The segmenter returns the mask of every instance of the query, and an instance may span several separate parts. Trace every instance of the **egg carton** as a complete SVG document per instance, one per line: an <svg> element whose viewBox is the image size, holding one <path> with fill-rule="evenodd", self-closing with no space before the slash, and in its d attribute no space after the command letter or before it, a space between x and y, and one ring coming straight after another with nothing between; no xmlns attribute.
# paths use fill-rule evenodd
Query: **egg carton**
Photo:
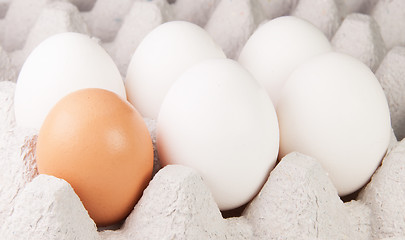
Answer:
<svg viewBox="0 0 405 240"><path fill-rule="evenodd" d="M405 239L405 140L397 142L405 137L405 75L405 1L401 0L234 0L122 0L118 2L113 0L0 0L0 164L0 239L81 239L85 240L174 239ZM36 168L35 151L38 131L17 126L15 121L13 99L17 77L22 65L29 54L42 40L56 33L71 31L83 33L98 39L100 44L113 58L123 77L133 52L146 34L158 25L171 20L185 20L203 27L223 49L228 57L236 59L245 42L259 25L271 19L286 15L293 15L307 20L315 25L331 40L334 50L354 56L367 65L377 76L386 94L390 109L393 132L391 144L381 166L374 174L370 182L356 194L342 200L324 170L314 158L297 153L289 154L275 167L260 192L250 203L232 212L220 212L210 192L198 174L193 169L176 165L160 168L156 152L156 124L154 120L145 119L155 147L154 177L131 213L122 223L104 228L97 228L71 187L66 181L47 175L39 175Z"/></svg>

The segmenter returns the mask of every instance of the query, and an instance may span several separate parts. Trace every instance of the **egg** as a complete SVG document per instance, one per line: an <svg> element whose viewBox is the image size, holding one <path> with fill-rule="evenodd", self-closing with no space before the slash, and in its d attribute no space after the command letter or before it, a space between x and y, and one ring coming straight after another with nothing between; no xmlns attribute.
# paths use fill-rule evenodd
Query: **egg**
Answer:
<svg viewBox="0 0 405 240"><path fill-rule="evenodd" d="M132 56L127 72L125 83L128 99L143 116L153 119L157 118L162 101L170 87L183 72L193 65L203 60L215 58L225 58L225 55L220 47L216 44L205 30L194 24L182 21L174 21L162 24L150 32L141 42Z"/></svg>
<svg viewBox="0 0 405 240"><path fill-rule="evenodd" d="M194 168L202 177L204 181L211 191L216 202L221 210L229 210L245 204L257 194L267 178L270 170L274 167L277 158L279 145L279 136L276 112L269 97L266 92L248 72L235 61L227 59L210 59L195 65L185 72L171 87L163 101L157 123L157 145L159 158L163 166L170 164L180 164Z"/></svg>
<svg viewBox="0 0 405 240"><path fill-rule="evenodd" d="M280 131L280 158L293 151L297 151L313 157L320 161L341 196L353 193L367 183L385 155L390 140L391 130L389 108L383 91L378 81L370 69L357 59L343 54L330 52L318 56L298 67L291 75L283 88L277 109Z"/></svg>
<svg viewBox="0 0 405 240"><path fill-rule="evenodd" d="M141 195L151 178L153 163L153 151L151 138L142 117L125 99L110 91L95 88L93 89L82 89L69 94L56 103L47 116L39 132L36 149L38 170L40 174L52 175L66 180L73 188L79 197L90 216L98 226L106 226L117 222L125 218L130 212Z"/></svg>
<svg viewBox="0 0 405 240"><path fill-rule="evenodd" d="M238 60L240 64L250 71L257 81L263 85L272 99L274 105L277 106L281 91L285 82L294 69L306 61L315 56L332 50L330 43L323 33L309 22L293 16L284 16L272 20L259 27L251 36L246 43L241 52Z"/></svg>
<svg viewBox="0 0 405 240"><path fill-rule="evenodd" d="M25 61L18 77L15 93L15 114L17 123L22 126L39 129L49 111L61 98L74 91L85 88L100 88L115 92L125 99L126 97L125 88L120 74L116 66L110 57L101 46L98 45L96 41L83 34L69 32L55 35L48 38L41 43L36 47Z"/></svg>

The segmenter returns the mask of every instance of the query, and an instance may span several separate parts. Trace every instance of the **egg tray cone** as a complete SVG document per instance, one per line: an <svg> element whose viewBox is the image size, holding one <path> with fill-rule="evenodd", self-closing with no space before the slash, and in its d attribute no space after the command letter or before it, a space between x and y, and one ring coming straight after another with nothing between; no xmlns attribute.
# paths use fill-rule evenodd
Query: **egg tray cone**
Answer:
<svg viewBox="0 0 405 240"><path fill-rule="evenodd" d="M405 136L405 68L405 0L359 0L355 1L333 0L316 1L312 0L178 0L174 1L158 0L147 1L123 0L119 2L112 0L37 0L5 0L0 2L0 163L0 239L104 239L108 240L151 239L405 239L405 141L397 142ZM324 32L331 41L335 50L354 56L366 64L376 75L384 89L390 108L393 131L391 144L382 164L374 174L371 180L352 201L343 202L325 172L315 158L297 153L288 154L272 172L260 192L245 208L240 216L224 218L200 176L192 169L182 166L168 166L160 169L155 149L154 177L131 213L122 224L103 229L97 228L71 187L66 181L47 175L37 175L35 150L38 131L18 126L15 121L13 99L18 74L27 56L44 38L60 32L73 31L83 33L98 39L115 61L123 77L132 54L143 37L152 29L162 23L173 20L186 20L204 27L230 58L236 58L247 39L261 23L282 15L293 15L308 20ZM156 149L156 121L145 119Z"/></svg>

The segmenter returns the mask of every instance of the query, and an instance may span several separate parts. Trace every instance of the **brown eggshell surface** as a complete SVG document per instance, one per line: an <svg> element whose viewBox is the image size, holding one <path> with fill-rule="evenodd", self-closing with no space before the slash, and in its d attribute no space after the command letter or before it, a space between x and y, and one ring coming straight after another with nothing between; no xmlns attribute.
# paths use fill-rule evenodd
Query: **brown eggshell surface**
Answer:
<svg viewBox="0 0 405 240"><path fill-rule="evenodd" d="M39 173L52 175L64 179L70 183L88 211L90 216L98 226L104 226L115 223L125 218L134 207L151 178L153 165L153 149L150 135L141 116L128 102L112 92L100 89L84 89L72 93L64 97L55 105L46 118L39 132L37 147L37 164Z"/></svg>

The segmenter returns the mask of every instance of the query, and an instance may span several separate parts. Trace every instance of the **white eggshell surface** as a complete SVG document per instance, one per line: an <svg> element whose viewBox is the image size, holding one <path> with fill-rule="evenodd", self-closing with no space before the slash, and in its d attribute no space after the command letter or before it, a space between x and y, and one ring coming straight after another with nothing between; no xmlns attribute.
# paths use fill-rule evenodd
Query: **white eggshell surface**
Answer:
<svg viewBox="0 0 405 240"><path fill-rule="evenodd" d="M161 25L150 32L142 41L135 51L128 68L125 82L128 99L143 116L153 119L157 118L163 100L167 92L172 85L188 68L201 61L214 58L225 58L225 55L220 47L216 44L205 30L198 26L189 22L177 21L172 21Z"/></svg>
<svg viewBox="0 0 405 240"><path fill-rule="evenodd" d="M70 93L80 89L89 88L101 88L114 92L122 97L126 100L126 94L124 85L120 74L114 62L102 47L98 45L96 41L85 35L77 33L70 32L59 34L52 36L44 41L34 49L25 62L20 72L17 82L15 94L15 110L16 120L19 125L39 129L51 108L63 97Z"/></svg>
<svg viewBox="0 0 405 240"><path fill-rule="evenodd" d="M366 184L380 163L387 149L390 139L391 129L389 109L384 93L377 79L368 67L355 58L343 54L330 52L316 57L296 69L289 78L282 92L277 108L280 130L280 158L291 152L296 151L312 156L321 162L341 196L354 192Z"/></svg>
<svg viewBox="0 0 405 240"><path fill-rule="evenodd" d="M279 139L277 117L271 101L266 92L248 72L235 61L227 59L216 59L205 61L192 67L177 80L167 94L162 105L157 124L157 142L159 157L163 165L172 164L179 164L192 167L198 171L210 189L220 209L226 210L238 207L246 203L256 195L267 178L270 170L274 167L278 155Z"/></svg>
<svg viewBox="0 0 405 240"><path fill-rule="evenodd" d="M304 62L317 55L326 52L331 51L331 45L325 35L317 28L310 23L297 17L289 16L284 16L272 20L262 25L254 32L245 45L241 52L238 60L240 64L250 71L253 76L265 87L272 100L276 107L281 90L285 82L294 69Z"/></svg>

